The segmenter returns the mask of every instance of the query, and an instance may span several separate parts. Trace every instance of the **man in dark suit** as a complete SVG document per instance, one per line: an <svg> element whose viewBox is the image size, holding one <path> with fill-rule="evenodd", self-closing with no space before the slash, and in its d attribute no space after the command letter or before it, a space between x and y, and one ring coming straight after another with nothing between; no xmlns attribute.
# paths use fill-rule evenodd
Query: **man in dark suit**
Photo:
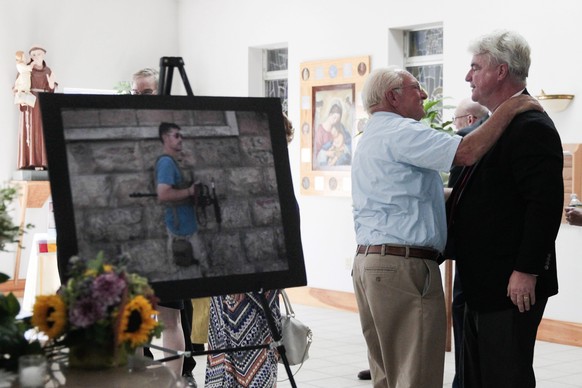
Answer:
<svg viewBox="0 0 582 388"><path fill-rule="evenodd" d="M563 184L562 179L563 155L560 138L551 119L544 112L528 111L515 117L498 141L473 168L466 168L460 177L447 204L449 212L449 249L453 249L456 258L466 302L462 364L462 379L464 388L483 387L535 387L535 377L532 365L536 335L548 298L558 292L555 251L555 240L560 225L563 202ZM520 34L509 31L497 31L478 39L469 48L473 55L470 69L465 78L472 88L472 99L494 112L500 104L516 95L527 93L525 89L530 63L530 47Z"/></svg>
<svg viewBox="0 0 582 388"><path fill-rule="evenodd" d="M455 266L455 270L453 286L452 317L455 353L455 374L451 388L461 388L460 381L460 363L461 351L463 343L463 326L465 306L465 300L459 275L457 266ZM459 102L455 109L453 120L453 124L456 129L456 134L464 137L482 124L488 117L488 109L478 103L473 101L469 98L465 98ZM450 171L448 182L448 187L453 188L456 182L463 169L463 166L453 166Z"/></svg>

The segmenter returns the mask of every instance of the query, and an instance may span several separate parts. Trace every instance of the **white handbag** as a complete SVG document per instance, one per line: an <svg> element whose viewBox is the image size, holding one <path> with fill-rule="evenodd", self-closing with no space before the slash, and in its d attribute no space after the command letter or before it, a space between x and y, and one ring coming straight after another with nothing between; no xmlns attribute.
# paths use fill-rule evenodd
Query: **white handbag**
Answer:
<svg viewBox="0 0 582 388"><path fill-rule="evenodd" d="M282 332L282 342L285 348L285 352L289 365L299 365L309 358L309 351L312 341L312 332L310 328L296 318L289 299L285 291L281 288L280 292L285 306L285 314L282 314L281 320ZM282 358L278 362L283 363Z"/></svg>

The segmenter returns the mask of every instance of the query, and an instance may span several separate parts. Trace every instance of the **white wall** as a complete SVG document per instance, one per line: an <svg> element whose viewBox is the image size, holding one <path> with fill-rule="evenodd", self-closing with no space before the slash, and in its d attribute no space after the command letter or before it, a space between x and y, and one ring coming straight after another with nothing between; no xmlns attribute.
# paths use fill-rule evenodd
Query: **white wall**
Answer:
<svg viewBox="0 0 582 388"><path fill-rule="evenodd" d="M0 5L0 83L0 115L3 134L0 150L2 161L0 165L0 182L9 181L16 166L18 122L18 109L13 105L11 91L16 75L14 54L18 49L27 52L32 45L40 45L47 50L46 61L55 74L59 84L57 93L68 87L95 89L112 89L120 81L128 81L136 70L148 66L158 68L160 56L178 56L177 0L102 0L98 1L84 0L1 0Z"/></svg>
<svg viewBox="0 0 582 388"><path fill-rule="evenodd" d="M16 168L18 133L18 109L13 103L12 87L16 77L14 53L18 50L28 51L32 45L40 45L47 50L46 61L57 77L58 87L57 92L62 92L64 88L113 89L119 81L129 81L133 72L147 66L158 68L160 56L177 56L179 44L177 24L178 4L175 0L103 0L99 1L79 0L1 0L0 6L0 129L2 136L0 143L0 185L10 181ZM24 237L24 249L22 253L20 274L26 274L29 251L33 234L46 232L47 216L45 209L35 209L27 211L26 222L35 225ZM16 246L8 246L9 252L0 252L0 271L12 275Z"/></svg>
<svg viewBox="0 0 582 388"><path fill-rule="evenodd" d="M419 1L415 2L362 0L358 2L297 0L290 2L259 0L244 1L230 0L210 2L203 0L180 0L180 8L180 51L186 62L195 94L207 95L248 96L248 48L287 41L289 49L289 110L292 121L299 124L299 68L301 62L365 55L371 55L371 68L388 65L388 43L389 29L442 21L445 28L445 93L453 104L471 93L464 78L471 60L466 48L472 38L496 28L509 28L521 32L532 45L532 65L529 80L529 90L536 95L543 87L547 93L573 93L582 98L580 72L567 70L579 63L582 54L575 43L582 30L577 19L582 10L582 5L568 0L557 0L553 2L492 0L485 4L460 6L460 2L446 1ZM349 262L352 258L355 245L350 198L312 197L299 195L299 141L295 140L289 148L296 191L301 211L303 244L310 286L341 291L352 291ZM561 293L548 304L546 317L567 321L582 322L582 310L570 306L579 306L577 298L582 292L582 284L575 279L582 273L580 255L576 253L582 234L582 228L563 226L558 239L558 253ZM552 115L564 142L582 142L582 131L579 127L581 104L575 98L569 110Z"/></svg>
<svg viewBox="0 0 582 388"><path fill-rule="evenodd" d="M443 21L445 29L445 93L453 104L470 93L464 78L471 58L465 48L472 38L496 28L511 28L523 34L532 46L532 64L529 80L529 90L536 95L543 87L547 93L570 93L578 95L568 110L552 116L565 143L582 142L581 94L582 76L575 68L582 56L576 42L582 31L578 18L582 11L582 3L566 0L556 0L550 3L537 0L491 0L487 3L462 5L457 1L403 1L293 0L216 0L101 0L5 0L0 3L0 88L0 117L6 135L0 145L0 179L8 179L15 166L17 116L9 93L16 74L12 53L38 42L47 47L47 62L57 75L62 86L111 89L119 80L127 80L132 71L142 66L158 66L160 56L183 56L191 85L196 95L227 96L248 96L249 48L287 42L289 49L289 113L296 126L299 122L299 68L301 62L366 55L370 55L372 68L389 65L388 58L398 54L387 50L389 29ZM295 139L289 148L293 175L301 213L303 244L310 287L352 292L350 264L355 247L350 198L312 197L299 195L299 141ZM546 317L582 323L582 311L577 297L582 293L582 284L577 280L582 270L578 246L582 236L582 228L563 226L558 239L558 259L561 293L548 304Z"/></svg>

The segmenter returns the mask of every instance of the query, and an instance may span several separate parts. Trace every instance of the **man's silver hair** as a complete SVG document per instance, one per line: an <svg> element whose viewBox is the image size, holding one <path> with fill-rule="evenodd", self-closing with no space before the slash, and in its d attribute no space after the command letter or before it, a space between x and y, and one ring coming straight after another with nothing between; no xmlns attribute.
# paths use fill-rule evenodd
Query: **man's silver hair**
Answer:
<svg viewBox="0 0 582 388"><path fill-rule="evenodd" d="M368 76L364 84L362 91L362 96L363 106L370 115L373 107L381 103L385 95L386 91L401 87L403 84L404 75L408 73L406 71L396 67L390 67L373 70Z"/></svg>
<svg viewBox="0 0 582 388"><path fill-rule="evenodd" d="M503 30L498 30L482 36L476 39L469 47L469 51L474 55L487 55L491 64L508 64L509 72L514 79L525 82L528 75L531 62L529 45L525 39L519 34L513 31Z"/></svg>

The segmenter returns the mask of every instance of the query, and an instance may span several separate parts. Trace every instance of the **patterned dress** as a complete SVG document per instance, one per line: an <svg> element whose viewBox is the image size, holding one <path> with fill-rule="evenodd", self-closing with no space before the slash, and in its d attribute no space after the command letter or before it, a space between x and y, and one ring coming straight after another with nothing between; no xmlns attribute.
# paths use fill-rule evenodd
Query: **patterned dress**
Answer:
<svg viewBox="0 0 582 388"><path fill-rule="evenodd" d="M210 305L209 349L222 349L265 344L269 344L272 340L272 335L262 307L259 293L250 293L212 297ZM205 388L268 388L276 386L279 354L275 349L262 348L242 351L209 354L207 360L205 384ZM270 308L270 313L274 317L279 333L281 318L278 299L279 293L275 290L264 292Z"/></svg>

